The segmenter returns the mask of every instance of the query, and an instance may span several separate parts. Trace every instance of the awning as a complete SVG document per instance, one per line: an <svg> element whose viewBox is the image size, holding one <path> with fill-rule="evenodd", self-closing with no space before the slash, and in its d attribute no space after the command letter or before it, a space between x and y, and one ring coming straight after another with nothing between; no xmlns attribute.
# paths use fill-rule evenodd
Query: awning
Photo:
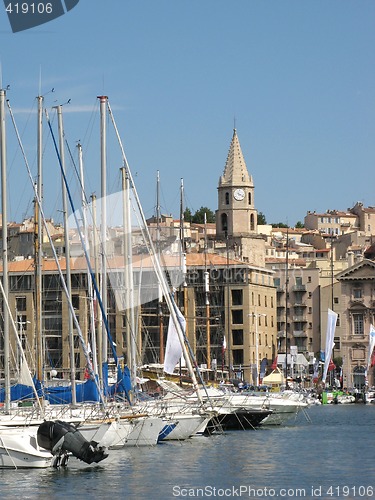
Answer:
<svg viewBox="0 0 375 500"><path fill-rule="evenodd" d="M295 356L293 356L293 361L290 353L288 353L287 358L288 365L292 365L292 360L295 365L302 365L306 367L309 365L308 361L302 353L299 353ZM285 366L285 354L278 354L277 359L277 363L278 365Z"/></svg>

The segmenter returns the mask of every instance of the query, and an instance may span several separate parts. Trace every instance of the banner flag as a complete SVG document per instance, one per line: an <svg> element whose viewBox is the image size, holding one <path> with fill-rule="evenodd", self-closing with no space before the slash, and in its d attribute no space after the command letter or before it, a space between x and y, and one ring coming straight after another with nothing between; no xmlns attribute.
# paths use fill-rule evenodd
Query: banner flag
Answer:
<svg viewBox="0 0 375 500"><path fill-rule="evenodd" d="M334 337L337 319L338 315L330 309L328 309L328 316L327 327L326 340L325 357L325 361L323 374L322 381L325 383L328 370L331 360L331 356L334 345Z"/></svg>
<svg viewBox="0 0 375 500"><path fill-rule="evenodd" d="M164 364L164 372L171 374L173 374L175 367L180 360L182 356L182 348L181 344L175 324L171 316L170 316L169 320L167 336L165 357ZM180 311L176 307L176 312L178 320L181 326L183 332L185 332L186 325L186 321L184 317Z"/></svg>

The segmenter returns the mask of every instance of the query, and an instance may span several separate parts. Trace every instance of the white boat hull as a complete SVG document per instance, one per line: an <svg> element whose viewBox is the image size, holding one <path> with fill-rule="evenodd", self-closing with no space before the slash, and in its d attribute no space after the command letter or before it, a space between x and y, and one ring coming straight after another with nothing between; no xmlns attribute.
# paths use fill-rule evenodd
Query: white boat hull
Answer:
<svg viewBox="0 0 375 500"><path fill-rule="evenodd" d="M53 458L52 454L38 445L36 436L37 428L15 429L8 428L0 430L0 468L9 468L13 469L24 468L47 468L51 466Z"/></svg>

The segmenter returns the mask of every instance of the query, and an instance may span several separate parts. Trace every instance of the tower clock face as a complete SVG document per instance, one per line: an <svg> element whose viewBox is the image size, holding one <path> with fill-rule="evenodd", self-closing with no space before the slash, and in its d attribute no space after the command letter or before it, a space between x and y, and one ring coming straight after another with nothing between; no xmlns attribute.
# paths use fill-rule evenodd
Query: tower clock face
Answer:
<svg viewBox="0 0 375 500"><path fill-rule="evenodd" d="M243 200L245 196L245 193L243 189L239 188L234 191L233 195L236 200L239 201Z"/></svg>

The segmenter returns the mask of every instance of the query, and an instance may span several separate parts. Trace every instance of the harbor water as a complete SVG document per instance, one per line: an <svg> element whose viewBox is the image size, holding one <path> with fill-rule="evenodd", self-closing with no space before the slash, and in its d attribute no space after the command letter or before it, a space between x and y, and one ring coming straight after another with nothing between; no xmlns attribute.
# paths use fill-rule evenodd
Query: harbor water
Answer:
<svg viewBox="0 0 375 500"><path fill-rule="evenodd" d="M0 471L0 490L2 499L14 498L31 499L132 499L136 500L186 498L301 498L342 499L375 498L374 436L375 426L375 405L349 404L314 406L301 413L285 426L243 431L233 431L210 437L198 437L182 442L166 442L155 447L129 448L113 451L105 461L95 466L76 466L72 464L66 469Z"/></svg>

